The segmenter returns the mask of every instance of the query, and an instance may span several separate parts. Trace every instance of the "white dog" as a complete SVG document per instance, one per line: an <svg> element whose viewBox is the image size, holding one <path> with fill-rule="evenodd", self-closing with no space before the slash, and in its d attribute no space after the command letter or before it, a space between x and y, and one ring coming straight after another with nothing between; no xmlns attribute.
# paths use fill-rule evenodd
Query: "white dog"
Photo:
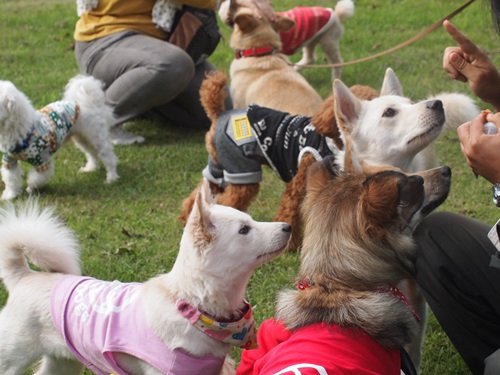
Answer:
<svg viewBox="0 0 500 375"><path fill-rule="evenodd" d="M49 209L39 210L37 205L29 202L16 211L12 205L0 212L0 275L9 293L9 298L0 315L0 375L21 374L38 359L43 358L36 375L78 374L82 367L81 362L97 374L157 375L175 373L178 365L187 374L218 374L231 345L250 346L254 340L255 326L250 305L244 300L246 286L255 268L279 254L289 241L291 226L280 222L266 223L256 222L248 215L229 207L214 204L209 199L209 188L206 182L200 192L183 234L177 259L171 271L143 283L124 284L117 281L107 282L80 276L78 244L73 233L61 223ZM42 272L34 272L28 267L25 257L41 268Z"/></svg>
<svg viewBox="0 0 500 375"><path fill-rule="evenodd" d="M9 81L0 81L0 150L4 153L1 172L5 187L1 199L13 199L22 192L22 168L18 162L25 161L34 166L27 178L27 191L30 193L46 184L54 172L54 162L52 156L66 140L71 137L79 149L84 152L88 163L80 170L85 172L97 170L100 158L106 169L106 180L109 184L119 178L116 170L117 162L109 136L109 129L113 120L113 112L111 107L105 104L102 82L90 76L79 75L71 79L67 85L62 101L51 103L39 111L34 109L29 99Z"/></svg>
<svg viewBox="0 0 500 375"><path fill-rule="evenodd" d="M334 80L335 113L337 120L337 124L350 134L349 144L353 153L363 160L369 161L370 164L395 166L406 172L418 172L436 167L439 163L435 154L434 141L446 130L453 129L475 117L480 112L471 97L458 93L443 93L415 103L403 95L402 87L395 73L389 67L386 71L379 97L369 101L358 100L340 80ZM410 299L413 306L422 319L420 323L418 335L407 348L416 368L419 369L426 322L427 310L425 300L417 288L413 280L405 280L400 287ZM340 165L344 159L343 150L338 160Z"/></svg>
<svg viewBox="0 0 500 375"><path fill-rule="evenodd" d="M335 114L340 122L345 126L349 127L352 139L352 144L361 160L366 160L373 164L396 166L406 172L415 172L430 169L439 165L434 150L434 142L445 130L454 129L463 123L470 120L479 114L479 109L469 96L458 93L443 93L415 103L403 95L402 85L392 69L387 68L379 97L369 101L357 99L352 93L339 79L334 81ZM345 158L339 157L339 163Z"/></svg>

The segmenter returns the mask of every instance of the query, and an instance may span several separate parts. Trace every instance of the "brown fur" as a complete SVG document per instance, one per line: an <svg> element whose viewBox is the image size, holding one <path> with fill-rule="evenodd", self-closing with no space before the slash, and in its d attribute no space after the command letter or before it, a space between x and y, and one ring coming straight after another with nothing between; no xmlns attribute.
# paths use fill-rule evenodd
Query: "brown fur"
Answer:
<svg viewBox="0 0 500 375"><path fill-rule="evenodd" d="M275 13L275 20L272 24L266 17L257 17L250 9L233 2L230 9L231 17L234 21L234 26L231 36L230 44L232 49L236 51L262 47L272 47L275 51L274 53L255 57L245 57L233 60L230 67L231 91L233 102L235 108L245 108L252 103L289 113L310 116L314 115L320 108L322 101L320 96L301 74L294 69L286 56L279 52L281 48L281 41L277 30L287 30L294 25L294 21Z"/></svg>
<svg viewBox="0 0 500 375"><path fill-rule="evenodd" d="M387 347L399 347L410 342L417 331L417 322L412 312L400 299L380 290L385 286L394 285L411 275L416 248L411 239L411 231L406 228L413 212L421 209L424 202L417 197L430 194L432 189L424 191L415 179L411 180L402 172L392 169L379 170L374 174L365 170L333 175L323 162L315 162L309 169L307 179L307 192L302 206L303 218L305 225L300 268L298 279L307 285L303 290L290 290L281 292L278 300L277 317L290 329L319 322L359 327ZM437 171L428 171L421 175L439 182L441 198L446 195L449 184Z"/></svg>
<svg viewBox="0 0 500 375"><path fill-rule="evenodd" d="M293 232L292 238L289 243L289 249L294 249L300 247L302 235L302 229L300 209L305 193L305 181L308 168L316 160L310 155L306 155L302 160L294 177L286 186L276 215L274 220L292 224ZM227 97L227 77L222 71L215 71L208 74L206 79L202 83L200 90L201 103L212 123L211 127L206 134L205 140L207 151L211 158L217 162L217 151L213 143L218 115L224 110L224 102ZM259 189L259 184L247 185L229 185L223 191L214 184L211 184L213 193L217 195L218 203L231 206L240 210L247 210L251 203L258 193ZM343 146L334 113L333 95L323 102L321 108L312 120L319 134L332 137L337 147L342 148ZM379 92L368 86L356 85L352 87L353 93L361 99L369 100L377 96ZM198 187L183 202L181 210L180 218L184 223L192 208Z"/></svg>

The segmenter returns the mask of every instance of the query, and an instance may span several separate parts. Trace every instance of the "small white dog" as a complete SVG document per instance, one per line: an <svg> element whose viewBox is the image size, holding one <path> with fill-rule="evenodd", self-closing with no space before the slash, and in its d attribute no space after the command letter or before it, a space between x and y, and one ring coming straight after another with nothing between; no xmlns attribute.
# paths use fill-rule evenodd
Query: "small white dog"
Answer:
<svg viewBox="0 0 500 375"><path fill-rule="evenodd" d="M229 207L215 204L209 199L210 191L206 182L199 193L183 234L177 259L171 271L143 283L106 282L80 276L79 251L74 234L59 221L50 209L41 210L30 201L16 211L12 204L0 212L0 275L10 295L0 315L0 375L21 374L38 359L43 358L36 375L66 375L80 373L83 364L97 374L153 375L178 373L195 374L219 374L231 344L249 347L254 341L255 326L250 305L244 300L246 286L255 268L278 255L288 242L291 232L290 225L278 222L264 223L255 221L248 215ZM35 272L30 269L26 257L43 271Z"/></svg>
<svg viewBox="0 0 500 375"><path fill-rule="evenodd" d="M70 80L65 89L63 100L52 103L38 111L34 109L29 99L9 81L0 81L0 149L3 153L1 173L5 187L1 198L6 200L15 198L21 193L23 171L18 161L25 161L33 166L29 173L27 181L27 191L30 193L46 184L54 172L54 162L52 156L70 136L79 149L86 155L87 163L80 170L84 172L97 170L100 158L106 169L106 181L110 183L118 179L116 156L109 138L109 128L113 121L113 109L105 103L102 82L90 76L78 75Z"/></svg>

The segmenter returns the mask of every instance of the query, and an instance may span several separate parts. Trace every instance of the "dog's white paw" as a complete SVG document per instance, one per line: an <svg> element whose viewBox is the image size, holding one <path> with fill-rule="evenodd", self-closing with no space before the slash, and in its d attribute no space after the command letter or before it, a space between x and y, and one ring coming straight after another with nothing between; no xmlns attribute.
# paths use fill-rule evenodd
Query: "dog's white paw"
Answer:
<svg viewBox="0 0 500 375"><path fill-rule="evenodd" d="M115 172L108 172L106 176L106 183L109 184L113 183L114 182L119 179L119 175Z"/></svg>

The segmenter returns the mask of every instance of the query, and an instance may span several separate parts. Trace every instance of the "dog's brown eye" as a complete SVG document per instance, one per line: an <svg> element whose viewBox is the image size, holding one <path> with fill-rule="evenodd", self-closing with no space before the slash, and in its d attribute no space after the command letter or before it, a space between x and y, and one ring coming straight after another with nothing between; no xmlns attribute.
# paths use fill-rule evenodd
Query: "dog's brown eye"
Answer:
<svg viewBox="0 0 500 375"><path fill-rule="evenodd" d="M239 234L245 235L248 234L251 228L247 225L242 225L239 230Z"/></svg>
<svg viewBox="0 0 500 375"><path fill-rule="evenodd" d="M394 117L397 113L398 112L394 109L392 108L388 108L386 109L385 109L382 115L382 117Z"/></svg>

